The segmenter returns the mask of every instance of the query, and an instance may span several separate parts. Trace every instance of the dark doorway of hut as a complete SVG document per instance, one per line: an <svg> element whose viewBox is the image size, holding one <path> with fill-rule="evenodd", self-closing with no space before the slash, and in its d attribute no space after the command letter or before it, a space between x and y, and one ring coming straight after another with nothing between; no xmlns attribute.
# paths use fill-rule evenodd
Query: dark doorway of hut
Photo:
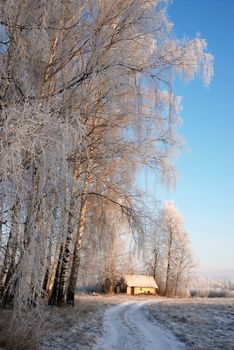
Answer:
<svg viewBox="0 0 234 350"><path fill-rule="evenodd" d="M134 295L134 287L131 287L131 295Z"/></svg>

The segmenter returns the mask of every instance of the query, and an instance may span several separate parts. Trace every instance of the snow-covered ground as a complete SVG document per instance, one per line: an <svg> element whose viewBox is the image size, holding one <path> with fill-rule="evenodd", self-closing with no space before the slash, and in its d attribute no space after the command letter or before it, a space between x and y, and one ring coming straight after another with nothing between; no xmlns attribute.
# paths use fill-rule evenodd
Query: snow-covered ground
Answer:
<svg viewBox="0 0 234 350"><path fill-rule="evenodd" d="M138 301L134 302L132 301L114 307L107 311L106 312L104 318L104 333L94 350L128 350L132 349L145 350L181 350L186 349L184 345L179 343L175 337L167 331L144 316L144 309L148 309L149 304L156 303L156 301Z"/></svg>
<svg viewBox="0 0 234 350"><path fill-rule="evenodd" d="M101 337L103 330L103 316L105 311L113 305L116 305L111 299L105 300L106 298L85 296L83 297L79 297L74 308L67 307L61 308L53 308L48 312L47 319L48 328L45 336L41 344L40 350L83 350L92 349L96 343L96 339Z"/></svg>
<svg viewBox="0 0 234 350"><path fill-rule="evenodd" d="M82 350L134 350L170 350L184 349L193 350L234 350L234 299L225 299L221 298L215 299L200 298L194 299L170 299L146 297L134 297L123 295L115 296L87 296L79 297L79 302L75 309L68 309L58 310L56 315L54 309L51 315L51 322L52 328L42 345L43 350L77 349Z"/></svg>
<svg viewBox="0 0 234 350"><path fill-rule="evenodd" d="M148 310L148 316L151 322L157 321L167 329L174 333L178 338L186 344L188 349L195 350L234 350L234 299L222 298L212 299L214 298L197 298L195 299L166 299L157 304L151 304Z"/></svg>

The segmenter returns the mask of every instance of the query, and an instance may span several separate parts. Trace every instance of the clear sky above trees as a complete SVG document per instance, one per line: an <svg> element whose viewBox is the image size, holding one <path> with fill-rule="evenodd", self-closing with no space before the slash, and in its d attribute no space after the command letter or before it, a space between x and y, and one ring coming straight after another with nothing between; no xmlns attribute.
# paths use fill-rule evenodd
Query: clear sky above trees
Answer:
<svg viewBox="0 0 234 350"><path fill-rule="evenodd" d="M208 45L208 51L214 55L214 77L210 86L207 90L198 79L189 84L179 81L175 82L176 94L183 96L182 104L183 108L182 114L183 124L179 131L181 135L185 138L190 150L181 156L177 163L179 175L176 190L168 192L154 186L152 178L148 178L148 189L156 194L156 198L167 199L172 198L185 218L185 225L191 237L193 250L200 263L200 269L205 270L234 270L234 257L233 253L234 239L234 222L233 218L234 206L234 165L233 161L234 139L233 135L234 127L234 112L233 108L234 92L234 68L233 64L234 44L234 2L230 0L207 0L203 1L189 0L176 0L169 6L168 13L174 25L174 32L179 37L193 37L199 32L201 38L206 38Z"/></svg>

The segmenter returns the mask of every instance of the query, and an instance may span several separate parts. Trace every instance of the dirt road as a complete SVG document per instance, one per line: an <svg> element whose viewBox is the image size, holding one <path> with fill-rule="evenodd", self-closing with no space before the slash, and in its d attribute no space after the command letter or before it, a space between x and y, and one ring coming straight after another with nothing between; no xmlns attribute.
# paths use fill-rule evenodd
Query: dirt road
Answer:
<svg viewBox="0 0 234 350"><path fill-rule="evenodd" d="M153 302L151 301L146 301L142 302L128 302L114 307L105 312L104 325L105 332L95 348L95 350L135 350L133 349L142 350L182 350L186 349L184 345L177 340L174 336L167 331L163 330L158 324L150 322L147 317L147 310Z"/></svg>

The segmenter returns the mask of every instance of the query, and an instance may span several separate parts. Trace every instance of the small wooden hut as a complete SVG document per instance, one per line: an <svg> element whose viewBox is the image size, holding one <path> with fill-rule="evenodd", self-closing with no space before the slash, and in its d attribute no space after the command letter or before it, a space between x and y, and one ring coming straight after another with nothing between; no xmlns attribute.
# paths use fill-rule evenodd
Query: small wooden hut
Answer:
<svg viewBox="0 0 234 350"><path fill-rule="evenodd" d="M158 288L157 284L153 276L135 275L123 275L125 288L127 294L133 295L146 294L150 294L155 295Z"/></svg>

